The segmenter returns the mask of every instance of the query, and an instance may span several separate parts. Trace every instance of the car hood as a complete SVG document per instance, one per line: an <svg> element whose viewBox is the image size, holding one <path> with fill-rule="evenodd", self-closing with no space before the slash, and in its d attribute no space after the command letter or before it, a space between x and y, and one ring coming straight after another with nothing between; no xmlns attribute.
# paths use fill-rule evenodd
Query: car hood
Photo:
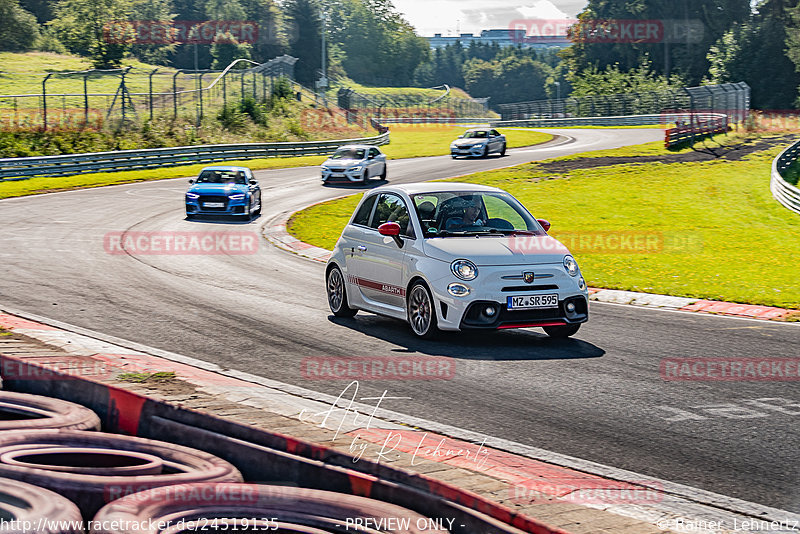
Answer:
<svg viewBox="0 0 800 534"><path fill-rule="evenodd" d="M324 166L345 167L349 167L360 164L363 164L364 160L352 159L327 159L323 164Z"/></svg>
<svg viewBox="0 0 800 534"><path fill-rule="evenodd" d="M520 235L504 237L491 236L473 237L452 237L430 238L426 239L423 246L426 256L448 262L460 258L469 259L479 266L504 265L520 265L562 263L564 255L569 254L568 249L553 237L545 236Z"/></svg>
<svg viewBox="0 0 800 534"><path fill-rule="evenodd" d="M457 139L453 142L458 146L471 146L484 143L489 140L485 138L470 138L468 139Z"/></svg>
<svg viewBox="0 0 800 534"><path fill-rule="evenodd" d="M195 184L189 188L189 192L200 194L225 195L236 193L246 193L248 190L248 186L241 184L222 184L205 183L201 184Z"/></svg>

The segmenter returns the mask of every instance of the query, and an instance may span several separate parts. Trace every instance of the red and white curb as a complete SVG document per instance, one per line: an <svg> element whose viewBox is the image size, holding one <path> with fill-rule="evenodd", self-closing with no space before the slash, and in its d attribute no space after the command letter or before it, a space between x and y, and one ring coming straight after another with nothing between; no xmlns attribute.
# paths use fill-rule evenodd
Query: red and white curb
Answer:
<svg viewBox="0 0 800 534"><path fill-rule="evenodd" d="M768 320L781 320L793 314L800 313L800 310L700 299L611 289L589 288L589 300L599 302L639 306L669 310L712 314L744 318ZM278 219L276 223L266 226L264 233L267 240L278 248L321 263L326 263L330 257L331 251L303 242L287 232L286 225L293 213Z"/></svg>

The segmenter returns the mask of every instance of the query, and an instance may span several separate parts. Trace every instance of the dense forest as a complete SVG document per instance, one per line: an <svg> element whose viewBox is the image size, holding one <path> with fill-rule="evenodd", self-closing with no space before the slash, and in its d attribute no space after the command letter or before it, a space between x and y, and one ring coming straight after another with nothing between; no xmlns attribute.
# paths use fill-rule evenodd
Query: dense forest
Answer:
<svg viewBox="0 0 800 534"><path fill-rule="evenodd" d="M659 42L600 42L578 38L561 52L474 44L465 47L459 44L432 51L389 0L135 0L0 0L0 49L15 51L36 50L73 53L89 57L98 69L117 65L131 55L145 62L185 69L221 68L240 57L262 62L284 53L300 58L296 66L297 80L313 88L321 74L324 31L327 75L333 79L349 79L366 85L430 87L444 83L463 88L476 97L492 97L491 104L565 96L643 90L671 85L690 85L745 81L752 87L752 107L764 109L788 109L797 106L800 81L800 0L763 0L754 4L747 0L589 0L572 32L576 36L585 35L580 26L590 26L600 20L662 20L668 30ZM136 21L159 21L168 27L184 21L245 21L258 31L248 36L218 24L212 38L193 42L178 39L142 40Z"/></svg>

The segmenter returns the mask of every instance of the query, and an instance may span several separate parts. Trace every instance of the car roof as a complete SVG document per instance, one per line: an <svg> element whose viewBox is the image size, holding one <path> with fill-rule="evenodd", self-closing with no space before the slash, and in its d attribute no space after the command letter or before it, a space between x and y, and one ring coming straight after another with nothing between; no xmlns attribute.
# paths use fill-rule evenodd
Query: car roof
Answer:
<svg viewBox="0 0 800 534"><path fill-rule="evenodd" d="M347 145L343 145L338 147L337 149L348 148L366 149L373 148L377 148L379 147L373 145L357 144L349 144Z"/></svg>
<svg viewBox="0 0 800 534"><path fill-rule="evenodd" d="M490 127L479 127L477 128L471 128L465 131L468 131L466 132L479 131L488 131L494 129Z"/></svg>
<svg viewBox="0 0 800 534"><path fill-rule="evenodd" d="M373 189L373 191L399 191L409 195L424 193L457 192L506 192L501 189L483 185L458 182L418 182L414 183L387 186L383 186Z"/></svg>
<svg viewBox="0 0 800 534"><path fill-rule="evenodd" d="M250 171L250 169L246 167L236 166L218 165L216 166L211 166L203 168L201 172L208 170L212 170L243 171Z"/></svg>

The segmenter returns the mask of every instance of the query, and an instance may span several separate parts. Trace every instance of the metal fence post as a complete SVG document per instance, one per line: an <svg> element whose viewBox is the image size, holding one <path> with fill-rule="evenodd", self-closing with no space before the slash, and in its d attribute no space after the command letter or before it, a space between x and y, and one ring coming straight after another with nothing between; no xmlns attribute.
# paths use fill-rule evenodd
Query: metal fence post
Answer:
<svg viewBox="0 0 800 534"><path fill-rule="evenodd" d="M203 95L202 80L205 73L201 72L199 75L198 87L199 109L198 125L199 127L204 115L203 104Z"/></svg>
<svg viewBox="0 0 800 534"><path fill-rule="evenodd" d="M177 99L178 97L176 80L177 76L182 72L177 70L173 76L173 98L174 116L176 120L178 113L178 106Z"/></svg>
<svg viewBox="0 0 800 534"><path fill-rule="evenodd" d="M89 114L88 91L88 87L87 82L88 74L84 74L83 78L84 100L84 127L88 126L89 122Z"/></svg>
<svg viewBox="0 0 800 534"><path fill-rule="evenodd" d="M48 126L47 117L46 84L48 80L54 73L48 73L46 77L42 80L42 97L43 119L43 129L47 130Z"/></svg>
<svg viewBox="0 0 800 534"><path fill-rule="evenodd" d="M153 85L152 78L155 73L160 69L156 68L149 75L149 111L150 121L154 120L153 119Z"/></svg>

